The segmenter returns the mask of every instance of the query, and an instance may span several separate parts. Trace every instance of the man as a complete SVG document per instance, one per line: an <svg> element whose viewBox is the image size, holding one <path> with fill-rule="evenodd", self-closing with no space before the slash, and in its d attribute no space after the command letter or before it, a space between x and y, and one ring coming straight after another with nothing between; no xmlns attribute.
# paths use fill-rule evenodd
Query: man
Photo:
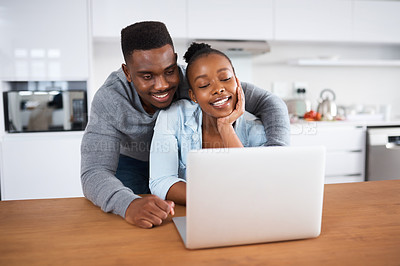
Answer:
<svg viewBox="0 0 400 266"><path fill-rule="evenodd" d="M153 195L143 198L137 195L151 193L148 186L149 178L149 152L154 126L159 110L167 107L176 99L189 98L185 76L185 69L177 65L177 58L171 38L165 25L160 22L140 22L124 28L121 32L121 44L125 62L120 69L110 75L94 97L89 121L82 141L81 152L82 157L81 176L84 195L105 212L112 212L121 216L129 223L145 228L150 228L161 223L169 214L173 214L174 203L170 201L165 201ZM246 110L261 118L266 131L267 139L267 145L288 145L290 136L289 121L286 106L280 99L264 90L257 88L250 84L242 83L242 87L245 93ZM272 113L279 113L274 118L268 115Z"/></svg>

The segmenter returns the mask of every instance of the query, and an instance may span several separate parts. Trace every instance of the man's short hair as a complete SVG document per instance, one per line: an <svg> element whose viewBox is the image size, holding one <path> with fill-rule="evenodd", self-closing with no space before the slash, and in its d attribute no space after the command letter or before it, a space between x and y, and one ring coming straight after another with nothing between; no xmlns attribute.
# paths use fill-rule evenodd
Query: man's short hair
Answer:
<svg viewBox="0 0 400 266"><path fill-rule="evenodd" d="M126 62L132 54L134 50L147 50L159 48L164 46L168 44L173 45L172 39L169 33L165 24L161 22L155 21L145 21L143 22L139 22L126 27L121 30L121 46L124 58Z"/></svg>

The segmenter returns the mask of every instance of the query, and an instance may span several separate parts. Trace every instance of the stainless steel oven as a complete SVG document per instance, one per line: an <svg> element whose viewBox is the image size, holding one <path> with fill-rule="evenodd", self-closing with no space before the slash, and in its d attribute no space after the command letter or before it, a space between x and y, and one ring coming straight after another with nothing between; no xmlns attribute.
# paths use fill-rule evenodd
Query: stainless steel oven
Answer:
<svg viewBox="0 0 400 266"><path fill-rule="evenodd" d="M9 133L32 132L59 131L71 131L84 130L86 126L87 122L86 91L81 90L67 91L54 91L10 91L4 92L3 98L4 102L5 128Z"/></svg>
<svg viewBox="0 0 400 266"><path fill-rule="evenodd" d="M380 180L400 179L400 126L398 127L367 128L367 146L366 181Z"/></svg>

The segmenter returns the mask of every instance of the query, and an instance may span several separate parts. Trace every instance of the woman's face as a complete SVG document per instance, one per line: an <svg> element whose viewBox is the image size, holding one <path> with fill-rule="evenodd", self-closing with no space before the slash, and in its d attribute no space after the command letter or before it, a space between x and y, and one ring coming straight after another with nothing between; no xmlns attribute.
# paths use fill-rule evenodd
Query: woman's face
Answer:
<svg viewBox="0 0 400 266"><path fill-rule="evenodd" d="M235 108L237 100L237 87L236 78L231 64L224 56L217 54L208 54L210 55L203 56L195 60L190 67L188 75L188 80L191 87L189 94L192 100L198 103L204 113L212 117L218 118L228 116Z"/></svg>

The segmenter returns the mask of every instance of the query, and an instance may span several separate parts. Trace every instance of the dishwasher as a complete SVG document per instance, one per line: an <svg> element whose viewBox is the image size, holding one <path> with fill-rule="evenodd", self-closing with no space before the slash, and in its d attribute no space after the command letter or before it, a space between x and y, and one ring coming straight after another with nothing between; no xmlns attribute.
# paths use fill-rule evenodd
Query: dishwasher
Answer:
<svg viewBox="0 0 400 266"><path fill-rule="evenodd" d="M367 141L366 181L383 180L400 179L400 127L384 127L380 128L367 128Z"/></svg>

